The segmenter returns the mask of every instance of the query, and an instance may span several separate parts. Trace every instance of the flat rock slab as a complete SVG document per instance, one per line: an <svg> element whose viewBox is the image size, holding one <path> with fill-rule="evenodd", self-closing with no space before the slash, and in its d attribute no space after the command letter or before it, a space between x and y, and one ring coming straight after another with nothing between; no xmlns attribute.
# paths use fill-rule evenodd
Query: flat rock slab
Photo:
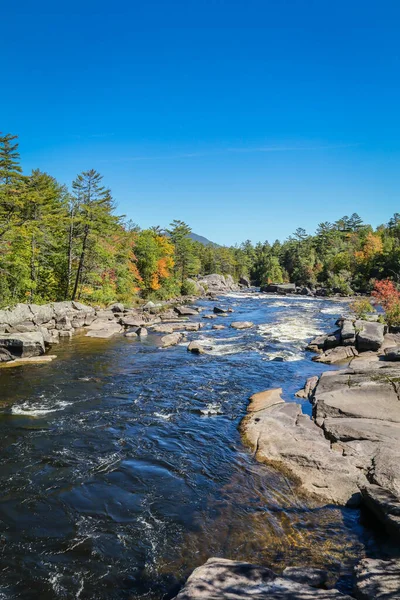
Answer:
<svg viewBox="0 0 400 600"><path fill-rule="evenodd" d="M356 578L355 592L358 599L363 600L400 600L400 559L383 560L367 558L362 560L357 566L355 570Z"/></svg>
<svg viewBox="0 0 400 600"><path fill-rule="evenodd" d="M97 319L88 327L88 331L85 336L106 339L111 337L116 334L123 332L123 327L119 324L115 322L111 322Z"/></svg>
<svg viewBox="0 0 400 600"><path fill-rule="evenodd" d="M292 476L303 492L325 502L353 505L358 504L361 498L358 485L360 475L356 467L345 457L331 449L330 443L325 437L323 432L308 416L303 414L299 404L283 402L280 396L280 390L270 390L253 396L247 416L241 421L241 433L254 452L257 459L280 469Z"/></svg>
<svg viewBox="0 0 400 600"><path fill-rule="evenodd" d="M7 363L2 364L2 367L6 367L8 368L13 367L22 366L26 364L35 364L48 363L52 361L58 357L55 355L44 355L42 356L31 357L23 358L19 358Z"/></svg>
<svg viewBox="0 0 400 600"><path fill-rule="evenodd" d="M302 584L287 577L279 576L266 567L258 566L248 563L218 558L210 558L205 564L195 569L188 579L184 587L176 597L176 600L303 600L352 600L349 596L344 595L336 590L324 590L316 589L306 584Z"/></svg>
<svg viewBox="0 0 400 600"><path fill-rule="evenodd" d="M198 315L198 311L196 309L184 306L177 306L179 307L175 307L175 311L176 311L178 315L183 316L194 316Z"/></svg>
<svg viewBox="0 0 400 600"><path fill-rule="evenodd" d="M244 322L237 321L239 322L234 322L229 325L233 328L240 330L242 329L246 329L254 327L254 323L247 321L242 321Z"/></svg>

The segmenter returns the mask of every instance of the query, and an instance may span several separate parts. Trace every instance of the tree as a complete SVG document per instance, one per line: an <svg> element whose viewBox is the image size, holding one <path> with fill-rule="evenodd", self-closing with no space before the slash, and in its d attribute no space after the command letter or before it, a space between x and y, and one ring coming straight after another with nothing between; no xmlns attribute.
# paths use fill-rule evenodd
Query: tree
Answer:
<svg viewBox="0 0 400 600"><path fill-rule="evenodd" d="M75 226L79 242L80 250L72 297L73 301L77 296L79 291L79 287L83 282L88 283L89 273L85 272L87 259L89 254L95 254L98 241L107 237L111 230L120 223L120 219L112 214L114 206L110 190L101 185L103 177L94 169L80 173L72 184L76 214L74 212Z"/></svg>
<svg viewBox="0 0 400 600"><path fill-rule="evenodd" d="M194 246L194 242L188 237L192 230L187 224L179 220L174 220L167 231L174 245L175 263L174 269L176 276L181 284L189 277L198 273L201 265L200 261L195 253Z"/></svg>

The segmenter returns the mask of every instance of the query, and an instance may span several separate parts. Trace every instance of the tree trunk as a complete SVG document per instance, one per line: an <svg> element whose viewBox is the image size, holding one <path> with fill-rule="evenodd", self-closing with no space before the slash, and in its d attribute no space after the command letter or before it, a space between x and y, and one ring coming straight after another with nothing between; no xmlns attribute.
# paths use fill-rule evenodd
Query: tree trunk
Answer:
<svg viewBox="0 0 400 600"><path fill-rule="evenodd" d="M74 224L74 216L73 211L71 211L70 220L69 234L68 245L68 255L67 274L66 287L64 296L66 300L69 295L70 285L71 287L72 271L72 256L73 246Z"/></svg>
<svg viewBox="0 0 400 600"><path fill-rule="evenodd" d="M84 236L82 245L82 249L79 261L77 273L73 292L72 296L72 300L75 300L77 294L80 281L84 265L85 256L88 237L90 229L87 224L84 229Z"/></svg>

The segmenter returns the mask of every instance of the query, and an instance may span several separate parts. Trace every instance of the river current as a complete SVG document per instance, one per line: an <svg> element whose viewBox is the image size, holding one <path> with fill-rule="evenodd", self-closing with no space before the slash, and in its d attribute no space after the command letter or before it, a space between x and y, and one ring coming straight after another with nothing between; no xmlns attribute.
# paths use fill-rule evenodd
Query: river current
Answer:
<svg viewBox="0 0 400 600"><path fill-rule="evenodd" d="M171 598L191 571L211 556L252 561L279 570L291 565L310 565L326 567L343 592L351 585L350 571L355 561L379 547L379 535L365 526L360 511L329 506L316 506L300 497L285 476L256 462L239 437L238 427L252 393L273 387L283 387L283 397L290 402L309 376L330 368L313 362L303 346L315 334L332 329L344 305L334 301L235 293L221 299L221 304L233 308L234 314L209 321L198 317L205 326L199 333L188 333L187 340L196 339L214 347L205 355L194 355L186 351L186 344L161 350L153 333L143 342L118 336L108 340L97 340L80 335L53 348L58 357L53 363L0 369L0 599L54 600L67 599L138 599L157 600ZM234 320L252 320L257 327L249 330L211 330L214 323L227 325ZM201 300L198 304L212 310L213 304ZM304 412L311 413L309 402L302 402Z"/></svg>

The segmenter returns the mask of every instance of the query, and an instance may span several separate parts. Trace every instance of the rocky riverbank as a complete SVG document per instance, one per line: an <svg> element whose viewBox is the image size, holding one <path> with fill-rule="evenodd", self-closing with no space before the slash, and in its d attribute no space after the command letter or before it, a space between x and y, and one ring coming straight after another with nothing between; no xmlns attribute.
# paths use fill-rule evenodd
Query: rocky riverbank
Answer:
<svg viewBox="0 0 400 600"><path fill-rule="evenodd" d="M318 362L347 362L340 371L329 371L310 379L297 395L312 402L312 419L302 412L302 405L282 400L281 389L264 390L252 396L240 428L246 444L250 446L256 459L280 469L296 484L300 493L312 497L322 505L328 503L351 506L364 505L372 520L377 519L388 534L400 540L400 361L400 336L389 332L382 323L345 318L338 321L338 331L314 339L307 348L316 353ZM191 600L197 598L227 599L258 598L302 599L309 598L351 598L334 589L326 590L324 579L315 575L312 569L300 567L283 571L280 576L265 568L243 563L212 558L206 564L195 570L178 596L178 600ZM398 600L400 596L400 552L396 558L363 559L355 569L354 597L363 600Z"/></svg>
<svg viewBox="0 0 400 600"><path fill-rule="evenodd" d="M89 337L106 339L118 334L142 338L148 335L147 329L151 328L156 332L165 334L161 339L161 346L166 347L177 344L182 338L182 334L177 332L200 330L201 324L184 324L188 317L198 315L199 309L187 305L200 297L214 299L220 294L241 289L240 285L235 284L231 276L213 275L203 277L193 282L199 295L183 297L164 302L148 302L137 308L129 308L120 303L115 303L104 309L91 307L75 301L54 302L45 305L25 304L18 304L14 307L0 311L0 363L17 364L36 361L51 361L54 355L45 355L47 350L58 344L62 338L70 338L77 332L85 333Z"/></svg>

